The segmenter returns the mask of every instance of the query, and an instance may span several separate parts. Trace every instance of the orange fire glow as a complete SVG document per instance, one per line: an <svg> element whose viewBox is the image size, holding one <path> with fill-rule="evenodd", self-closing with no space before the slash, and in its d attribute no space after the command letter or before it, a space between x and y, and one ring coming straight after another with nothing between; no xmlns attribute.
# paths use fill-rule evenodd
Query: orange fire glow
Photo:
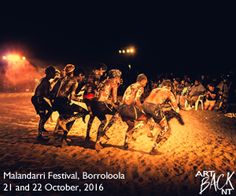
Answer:
<svg viewBox="0 0 236 196"><path fill-rule="evenodd" d="M26 59L26 57L16 53L12 53L2 57L2 58L6 63L4 76L5 78L5 85L7 85L7 87L13 87L22 89L26 89L30 88L33 89L35 85L35 78L38 78L36 79L43 77L38 72L34 66Z"/></svg>
<svg viewBox="0 0 236 196"><path fill-rule="evenodd" d="M11 61L15 61L26 60L26 57L24 56L20 57L22 56L18 54L10 54L2 56L3 61L4 60Z"/></svg>
<svg viewBox="0 0 236 196"><path fill-rule="evenodd" d="M12 61L17 61L21 60L20 56L16 54L10 54L7 56L7 60Z"/></svg>

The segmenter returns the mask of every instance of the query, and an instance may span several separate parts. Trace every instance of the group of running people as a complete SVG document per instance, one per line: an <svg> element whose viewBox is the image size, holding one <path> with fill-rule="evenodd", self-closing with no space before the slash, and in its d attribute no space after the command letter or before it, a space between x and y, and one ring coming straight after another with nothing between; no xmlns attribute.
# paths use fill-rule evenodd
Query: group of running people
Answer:
<svg viewBox="0 0 236 196"><path fill-rule="evenodd" d="M167 136L165 136L169 129L168 122L165 114L163 110L163 104L168 102L175 113L179 113L179 109L174 95L171 90L172 85L170 81L163 81L161 87L154 88L146 98L141 101L148 79L146 75L142 73L137 76L136 82L127 87L121 100L118 99L118 89L122 82L122 72L118 69L107 70L106 64L99 64L86 79L83 71L72 64L67 64L61 72L51 65L45 69L45 77L41 79L40 83L36 88L34 96L31 99L37 113L40 117L38 128L38 134L37 139L45 141L50 140L42 134L47 131L44 126L51 115L53 111L58 111L59 117L56 126L63 130L61 141L71 142L67 135L77 118L82 118L84 122L87 115L90 115L87 127L85 141L87 144L90 140L90 131L95 117L99 118L100 124L98 128L95 149L98 151L102 149L109 138L106 133L119 116L128 126L124 141L124 148L128 149L130 141L134 132L135 122L142 121L147 124L150 118L154 122L148 131L148 136L154 138L154 143L150 153L155 154L157 150L157 144ZM151 131L155 126L160 127L161 131L157 134L153 135ZM86 109L75 103L78 102L84 102L88 108ZM105 115L112 115L109 121ZM78 93L83 91L82 99Z"/></svg>

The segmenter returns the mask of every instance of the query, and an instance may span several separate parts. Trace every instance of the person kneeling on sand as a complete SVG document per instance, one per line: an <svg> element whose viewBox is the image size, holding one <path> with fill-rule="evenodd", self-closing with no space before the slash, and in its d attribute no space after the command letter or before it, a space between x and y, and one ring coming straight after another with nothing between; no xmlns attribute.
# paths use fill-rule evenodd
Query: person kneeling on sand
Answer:
<svg viewBox="0 0 236 196"><path fill-rule="evenodd" d="M50 91L50 84L49 80L55 77L56 70L55 69L53 66L48 66L45 71L46 77L42 78L40 83L36 88L34 96L32 96L31 100L37 113L40 117L38 128L38 134L37 139L39 140L43 140L47 141L50 139L45 137L44 137L42 133L46 131L44 127L44 126L48 119L51 115L53 111L52 107L51 106L48 102L47 99L51 100L53 96L52 95Z"/></svg>
<svg viewBox="0 0 236 196"><path fill-rule="evenodd" d="M160 125L161 129L161 132L157 135L156 136L154 141L155 141L151 151L150 154L156 154L157 152L156 148L157 144L158 143L163 139L166 133L166 132L170 131L166 117L162 109L163 104L167 101L169 100L173 109L178 113L179 111L178 105L174 95L171 91L171 81L167 80L166 80L162 82L161 87L162 88L157 88L153 89L149 95L144 101L143 105L143 109L146 115L149 117L153 118L156 123L156 125Z"/></svg>

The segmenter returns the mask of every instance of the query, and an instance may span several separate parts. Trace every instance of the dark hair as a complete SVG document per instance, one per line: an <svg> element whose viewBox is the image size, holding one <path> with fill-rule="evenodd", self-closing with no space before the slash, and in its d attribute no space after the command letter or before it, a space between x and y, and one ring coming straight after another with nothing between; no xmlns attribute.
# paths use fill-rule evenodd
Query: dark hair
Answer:
<svg viewBox="0 0 236 196"><path fill-rule="evenodd" d="M172 88L172 84L170 80L164 80L161 84L162 87L166 86L164 87L168 87Z"/></svg>
<svg viewBox="0 0 236 196"><path fill-rule="evenodd" d="M111 69L113 70L109 70L108 75L109 78L121 77L122 73L120 70L116 69Z"/></svg>
<svg viewBox="0 0 236 196"><path fill-rule="evenodd" d="M97 70L101 69L107 71L107 65L103 63L99 63L95 68Z"/></svg>
<svg viewBox="0 0 236 196"><path fill-rule="evenodd" d="M56 73L56 69L52 66L48 66L45 70L45 74L47 75L51 74L55 74Z"/></svg>
<svg viewBox="0 0 236 196"><path fill-rule="evenodd" d="M74 71L74 76L79 76L79 74L84 75L85 75L85 73L83 69L77 66L76 67Z"/></svg>
<svg viewBox="0 0 236 196"><path fill-rule="evenodd" d="M181 78L176 77L178 78L176 78L172 79L178 82L182 81L179 79Z"/></svg>
<svg viewBox="0 0 236 196"><path fill-rule="evenodd" d="M136 81L139 82L143 80L147 80L147 76L146 75L142 73L143 74L139 74L137 77Z"/></svg>
<svg viewBox="0 0 236 196"><path fill-rule="evenodd" d="M209 83L208 86L214 87L216 86L212 83Z"/></svg>

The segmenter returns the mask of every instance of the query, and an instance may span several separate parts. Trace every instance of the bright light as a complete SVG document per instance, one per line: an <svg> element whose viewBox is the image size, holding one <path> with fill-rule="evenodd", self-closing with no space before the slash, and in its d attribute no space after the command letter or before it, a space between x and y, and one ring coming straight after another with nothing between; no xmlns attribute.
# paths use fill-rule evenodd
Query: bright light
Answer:
<svg viewBox="0 0 236 196"><path fill-rule="evenodd" d="M134 53L135 52L134 48L130 48L130 53Z"/></svg>
<svg viewBox="0 0 236 196"><path fill-rule="evenodd" d="M7 59L10 61L19 61L20 60L20 56L15 54L11 54L7 56Z"/></svg>
<svg viewBox="0 0 236 196"><path fill-rule="evenodd" d="M128 47L119 49L119 54L125 54L129 56L131 56L135 54L136 52L135 47L133 46Z"/></svg>
<svg viewBox="0 0 236 196"><path fill-rule="evenodd" d="M24 56L21 57L20 55L16 54L7 54L9 55L4 56L6 55L2 56L3 61L4 60L11 61L15 61L26 60L26 57Z"/></svg>

